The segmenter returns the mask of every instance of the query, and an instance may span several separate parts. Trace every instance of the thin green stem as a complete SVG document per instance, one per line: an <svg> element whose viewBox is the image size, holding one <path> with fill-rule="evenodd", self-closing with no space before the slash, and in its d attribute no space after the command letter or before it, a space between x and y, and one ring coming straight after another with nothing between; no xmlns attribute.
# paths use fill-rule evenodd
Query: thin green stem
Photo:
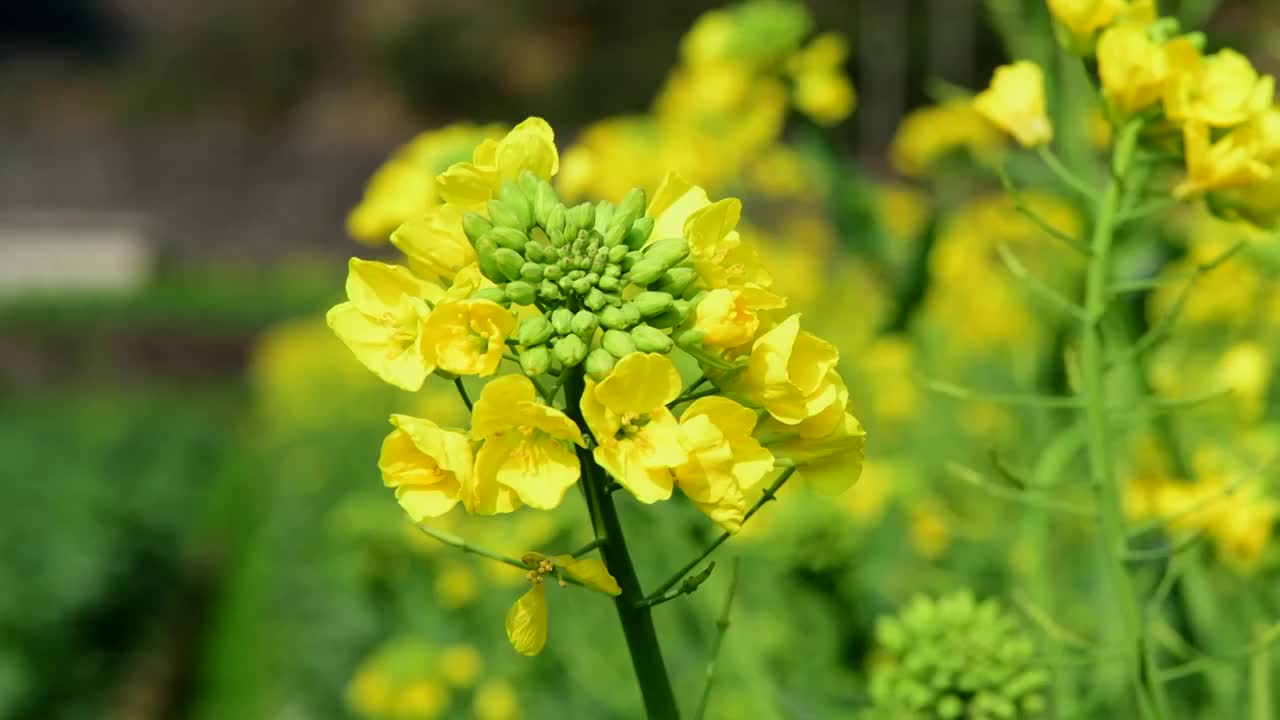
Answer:
<svg viewBox="0 0 1280 720"><path fill-rule="evenodd" d="M1085 199L1089 201L1097 201L1101 204L1105 202L1105 191L1103 200L1099 200L1097 193L1086 181L1075 174L1047 147L1043 145L1036 149L1042 160L1050 170L1064 185L1078 193ZM1116 206L1112 211L1112 216L1109 223L1108 232L1112 229L1115 218L1115 212L1118 208L1119 196L1117 192L1114 202ZM1090 252L1096 253L1097 247L1091 243ZM1128 169L1127 164L1131 161L1131 157L1126 159L1126 170Z"/></svg>
<svg viewBox="0 0 1280 720"><path fill-rule="evenodd" d="M1101 538L1108 588L1116 609L1122 639L1121 646L1128 654L1129 678L1138 706L1144 717L1168 718L1163 709L1168 702L1153 701L1155 695L1163 695L1163 687L1149 671L1150 654L1145 651L1143 621L1137 595L1125 563L1127 540L1121 493L1114 471L1105 384L1103 339L1100 324L1109 303L1108 289L1111 253L1119 205L1131 164L1141 124L1132 122L1120 130L1112 159L1112 173L1097 201L1085 287L1085 318L1081 324L1081 379L1088 435L1088 455L1098 509ZM1051 153L1041 153L1052 168Z"/></svg>
<svg viewBox="0 0 1280 720"><path fill-rule="evenodd" d="M686 564L646 598L646 600L653 600L663 596L720 546L731 537L732 533L725 531L710 543L694 558ZM762 495L745 514L741 522L742 526L767 503L775 498L777 492L795 472L797 468L793 466L784 469Z"/></svg>
<svg viewBox="0 0 1280 720"><path fill-rule="evenodd" d="M716 623L716 630L707 667L705 684L694 716L695 720L702 720L705 716L713 685L718 659L725 636L730 625L730 614L736 589L738 568L739 563L735 558L730 574L729 583L721 613Z"/></svg>
<svg viewBox="0 0 1280 720"><path fill-rule="evenodd" d="M469 413L473 408L473 404L463 383L461 376L459 376L454 378L454 385Z"/></svg>
<svg viewBox="0 0 1280 720"><path fill-rule="evenodd" d="M609 492L605 472L595 461L590 450L579 447L577 452L581 468L581 484L596 538L600 541L600 551L607 569L617 582L621 592L615 599L615 606L632 662L648 720L678 720L679 712L649 609L641 604L645 599L627 547L621 523ZM585 382L581 368L568 370L565 385L567 412L586 432L586 426L580 408Z"/></svg>
<svg viewBox="0 0 1280 720"><path fill-rule="evenodd" d="M518 568L529 571L529 565L517 559L480 547L471 544L459 537L434 529L422 524L414 524L418 529L425 534L442 543L467 553L473 554Z"/></svg>
<svg viewBox="0 0 1280 720"><path fill-rule="evenodd" d="M604 539L597 537L579 549L571 553L572 557L577 558L581 557L601 547L604 543Z"/></svg>

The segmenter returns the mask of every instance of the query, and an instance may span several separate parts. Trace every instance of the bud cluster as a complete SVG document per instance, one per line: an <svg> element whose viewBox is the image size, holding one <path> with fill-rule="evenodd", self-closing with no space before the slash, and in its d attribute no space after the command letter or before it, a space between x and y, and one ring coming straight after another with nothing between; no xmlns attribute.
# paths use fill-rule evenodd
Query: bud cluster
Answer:
<svg viewBox="0 0 1280 720"><path fill-rule="evenodd" d="M496 285L479 290L473 296L502 304L535 307L542 313L524 318L514 335L522 368L527 375L554 374L583 363L592 377L603 378L618 360L635 351L665 353L674 346L670 333L690 317L697 294L695 270L683 262L689 257L689 244L683 237L650 240L655 220L645 215L646 198L643 189L632 189L616 206L608 201L565 207L550 184L526 171L516 181L507 181L488 205L488 216L471 212L463 217L463 229L475 249L481 273Z"/></svg>

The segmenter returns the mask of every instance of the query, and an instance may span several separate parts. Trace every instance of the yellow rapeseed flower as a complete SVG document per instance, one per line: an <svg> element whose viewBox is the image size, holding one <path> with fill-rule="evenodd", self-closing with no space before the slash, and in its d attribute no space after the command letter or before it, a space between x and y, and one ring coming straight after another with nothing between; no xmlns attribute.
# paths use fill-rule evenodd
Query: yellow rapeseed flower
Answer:
<svg viewBox="0 0 1280 720"><path fill-rule="evenodd" d="M474 477L476 495L486 495L503 487L515 493L524 504L540 509L553 509L559 505L568 489L577 482L580 472L578 459L570 444L584 445L584 441L576 424L563 412L540 402L532 382L522 375L508 375L496 379L485 386L472 412L472 437L485 442L477 453Z"/></svg>
<svg viewBox="0 0 1280 720"><path fill-rule="evenodd" d="M1104 96L1117 110L1128 114L1137 113L1160 101L1170 77L1170 62L1165 44L1152 40L1145 25L1138 23L1122 23L1106 29L1099 38L1097 46L1098 71ZM1186 40L1176 40L1180 44Z"/></svg>
<svg viewBox="0 0 1280 720"><path fill-rule="evenodd" d="M515 327L515 319L511 311L489 300L470 299L440 304L422 326L421 339L426 355L442 370L459 375L491 375L496 372L506 348L505 341Z"/></svg>
<svg viewBox="0 0 1280 720"><path fill-rule="evenodd" d="M474 686L484 668L483 658L474 646L463 644L456 644L443 647L437 660L441 675L450 686L457 688L468 688Z"/></svg>
<svg viewBox="0 0 1280 720"><path fill-rule="evenodd" d="M794 80L793 96L797 108L820 124L831 125L842 121L852 113L856 104L856 95L853 85L843 71L842 66L848 54L848 44L846 39L838 33L823 33L813 39L808 47L801 50L789 59L788 69Z"/></svg>
<svg viewBox="0 0 1280 720"><path fill-rule="evenodd" d="M773 418L786 425L796 425L829 411L839 403L842 384L836 371L840 353L833 345L800 328L798 315L793 315L755 340L745 370L727 380L726 387L739 392L760 403ZM834 424L833 418L830 423L824 431Z"/></svg>
<svg viewBox="0 0 1280 720"><path fill-rule="evenodd" d="M741 217L741 201L728 197L712 204L705 190L670 172L651 199L647 213L656 219L651 237L653 241L673 237L683 237L689 242L691 260L701 282L709 289L753 285L766 289L772 282L754 249L744 242L736 228Z"/></svg>
<svg viewBox="0 0 1280 720"><path fill-rule="evenodd" d="M978 111L970 99L946 101L938 105L927 106L909 112L901 122L890 146L890 157L895 169L906 175L914 176L923 175L938 161L954 151L965 149L976 162L991 165L1000 155L1005 145L1005 139Z"/></svg>
<svg viewBox="0 0 1280 720"><path fill-rule="evenodd" d="M501 140L486 140L476 148L471 162L455 163L436 178L436 188L441 199L465 211L483 212L486 203L496 195L503 182L516 179L526 169L541 179L550 179L559 169L559 156L554 141L554 132L543 118L531 117L517 125Z"/></svg>
<svg viewBox="0 0 1280 720"><path fill-rule="evenodd" d="M1020 61L997 68L989 87L977 96L974 101L976 109L987 119L1011 135L1024 147L1035 147L1049 143L1053 137L1053 129L1047 114L1043 72L1039 65L1030 61Z"/></svg>
<svg viewBox="0 0 1280 720"><path fill-rule="evenodd" d="M346 288L349 300L330 309L326 317L329 326L363 364L385 381L406 390L417 391L435 367L430 347L423 343L424 327L431 314L431 304L441 299L446 291L436 284L421 280L404 267L353 258L350 262Z"/></svg>
<svg viewBox="0 0 1280 720"><path fill-rule="evenodd" d="M1048 0L1049 9L1055 20L1071 34L1076 43L1086 48L1095 34L1115 21L1126 8L1126 0Z"/></svg>
<svg viewBox="0 0 1280 720"><path fill-rule="evenodd" d="M650 503L669 498L673 487L671 469L686 462L689 458L681 443L679 425L666 405L680 395L681 379L670 359L661 354L636 352L623 358L606 378L598 383L589 380L581 403L583 415L597 443L594 453L595 460L641 502Z"/></svg>
<svg viewBox="0 0 1280 720"><path fill-rule="evenodd" d="M409 266L417 275L444 283L451 283L460 271L476 262L475 251L462 229L462 211L456 206L446 204L433 207L422 215L399 226L391 235L391 243L405 255Z"/></svg>
<svg viewBox="0 0 1280 720"><path fill-rule="evenodd" d="M1273 76L1261 76L1246 57L1231 49L1225 49L1200 59L1198 52L1186 42L1172 63L1173 76L1165 89L1163 100L1165 114L1169 120L1178 123L1196 123L1215 128L1228 128L1236 126L1269 109L1274 102L1275 80Z"/></svg>
<svg viewBox="0 0 1280 720"><path fill-rule="evenodd" d="M726 530L736 532L740 527L753 491L774 466L773 455L752 436L758 419L755 412L727 398L713 396L698 399L689 405L680 418L681 438L688 452L688 461L675 468L676 483L698 508Z"/></svg>
<svg viewBox="0 0 1280 720"><path fill-rule="evenodd" d="M1198 121L1188 121L1183 127L1186 177L1172 190L1176 198L1187 199L1210 191L1243 187L1264 181L1270 177L1272 170L1260 157L1256 134L1249 127L1234 130L1217 140L1212 140L1210 126Z"/></svg>
<svg viewBox="0 0 1280 720"><path fill-rule="evenodd" d="M786 302L783 298L765 289L753 286L732 289L720 288L709 291L699 302L695 310L694 328L701 331L703 344L710 347L730 350L751 342L755 337L760 325L760 311L784 308Z"/></svg>
<svg viewBox="0 0 1280 720"><path fill-rule="evenodd" d="M465 433L441 428L429 420L402 415L391 415L391 422L396 428L383 442L379 464L385 486L395 489L397 500L415 522L445 514L459 502L464 491L471 481L473 458L470 442Z"/></svg>
<svg viewBox="0 0 1280 720"><path fill-rule="evenodd" d="M515 691L511 684L503 680L487 680L476 689L473 701L473 706L476 720L518 720L521 716L519 700Z"/></svg>

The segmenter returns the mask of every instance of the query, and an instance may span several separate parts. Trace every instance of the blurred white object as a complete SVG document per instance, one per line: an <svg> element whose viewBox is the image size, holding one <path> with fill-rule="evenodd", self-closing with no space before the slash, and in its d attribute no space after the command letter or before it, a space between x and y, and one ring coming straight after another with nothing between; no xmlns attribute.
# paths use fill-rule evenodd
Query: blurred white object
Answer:
<svg viewBox="0 0 1280 720"><path fill-rule="evenodd" d="M98 292L125 293L139 289L148 280L155 251L147 238L146 223L137 216L108 213L54 213L46 215L0 216L0 296L9 297L34 293Z"/></svg>

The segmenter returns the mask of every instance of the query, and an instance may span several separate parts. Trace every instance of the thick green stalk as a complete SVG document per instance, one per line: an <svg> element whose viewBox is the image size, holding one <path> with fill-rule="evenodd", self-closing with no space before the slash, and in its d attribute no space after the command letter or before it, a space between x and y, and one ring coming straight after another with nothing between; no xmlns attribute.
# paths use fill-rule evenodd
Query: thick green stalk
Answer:
<svg viewBox="0 0 1280 720"><path fill-rule="evenodd" d="M1088 436L1088 455L1099 512L1106 575L1118 616L1127 666L1136 701L1144 716L1153 711L1156 717L1167 717L1162 688L1148 666L1155 658L1145 651L1142 639L1144 624L1138 597L1126 566L1127 536L1120 488L1115 478L1105 385L1104 354L1101 320L1107 308L1111 250L1124 181L1129 172L1140 126L1135 122L1124 127L1119 134L1113 157L1112 172L1097 203L1091 240L1085 291L1085 317L1082 323L1081 372Z"/></svg>
<svg viewBox="0 0 1280 720"><path fill-rule="evenodd" d="M616 608L649 720L678 720L679 712L664 662L649 608L644 602L645 598L627 548L621 524L610 494L606 489L606 478L603 470L595 461L590 450L579 447L578 454L581 467L581 482L594 531L606 566L617 582L621 592L615 599ZM586 425L581 415L580 401L585 386L581 368L570 369L565 383L567 412L585 431Z"/></svg>

